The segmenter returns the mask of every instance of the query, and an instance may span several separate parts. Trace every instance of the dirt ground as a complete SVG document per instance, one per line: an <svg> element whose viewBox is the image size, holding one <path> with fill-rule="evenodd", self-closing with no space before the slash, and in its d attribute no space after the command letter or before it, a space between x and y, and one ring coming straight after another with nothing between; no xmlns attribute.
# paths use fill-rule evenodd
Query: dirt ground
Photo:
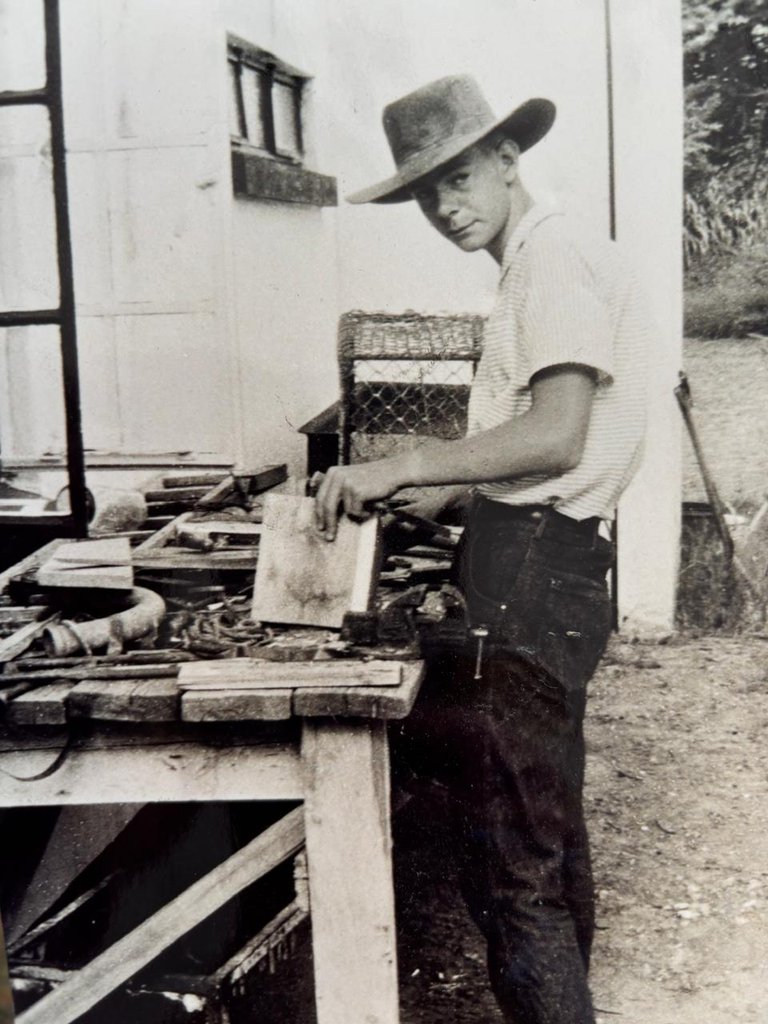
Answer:
<svg viewBox="0 0 768 1024"><path fill-rule="evenodd" d="M600 1024L768 1024L768 746L768 638L706 636L652 644L614 640L592 685L587 727L589 758L586 797L598 896L598 932L591 983ZM457 898L450 849L438 791L413 799L396 818L396 853L403 1024L493 1024L502 1020L486 988L483 946Z"/></svg>

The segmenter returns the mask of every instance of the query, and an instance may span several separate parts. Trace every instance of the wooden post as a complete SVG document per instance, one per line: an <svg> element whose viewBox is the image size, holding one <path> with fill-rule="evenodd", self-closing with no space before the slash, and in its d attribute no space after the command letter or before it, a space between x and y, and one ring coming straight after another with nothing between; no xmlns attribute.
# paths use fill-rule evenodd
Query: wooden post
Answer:
<svg viewBox="0 0 768 1024"><path fill-rule="evenodd" d="M305 818L318 1024L399 1024L395 925L391 854L388 748L385 723L380 721L317 719L303 722L302 756L305 766Z"/></svg>

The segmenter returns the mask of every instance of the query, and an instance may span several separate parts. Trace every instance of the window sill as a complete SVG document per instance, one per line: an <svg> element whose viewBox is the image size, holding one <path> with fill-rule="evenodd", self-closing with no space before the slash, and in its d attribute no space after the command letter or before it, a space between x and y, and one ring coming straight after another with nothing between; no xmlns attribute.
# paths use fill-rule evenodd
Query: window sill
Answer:
<svg viewBox="0 0 768 1024"><path fill-rule="evenodd" d="M233 188L235 196L248 199L263 199L322 207L338 205L336 179L307 169L256 153L232 149L232 168Z"/></svg>

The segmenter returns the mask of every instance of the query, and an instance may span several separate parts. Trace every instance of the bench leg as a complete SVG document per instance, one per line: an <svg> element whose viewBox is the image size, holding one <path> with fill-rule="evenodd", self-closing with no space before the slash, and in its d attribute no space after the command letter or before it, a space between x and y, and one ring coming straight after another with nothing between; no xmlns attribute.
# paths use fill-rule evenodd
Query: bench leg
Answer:
<svg viewBox="0 0 768 1024"><path fill-rule="evenodd" d="M304 719L302 753L305 769L305 819L318 1024L398 1024L399 1020L393 883L392 878L388 745L384 721Z"/></svg>

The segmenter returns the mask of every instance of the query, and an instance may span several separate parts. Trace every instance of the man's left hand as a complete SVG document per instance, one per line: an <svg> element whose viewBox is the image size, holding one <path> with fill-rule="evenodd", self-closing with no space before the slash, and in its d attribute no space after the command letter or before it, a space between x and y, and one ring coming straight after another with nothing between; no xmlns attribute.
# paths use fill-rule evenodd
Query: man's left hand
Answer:
<svg viewBox="0 0 768 1024"><path fill-rule="evenodd" d="M318 532L331 542L336 536L340 508L351 518L363 519L370 515L369 504L389 497L405 485L397 458L368 463L363 463L350 466L334 466L329 469L321 483L315 499L315 521Z"/></svg>

